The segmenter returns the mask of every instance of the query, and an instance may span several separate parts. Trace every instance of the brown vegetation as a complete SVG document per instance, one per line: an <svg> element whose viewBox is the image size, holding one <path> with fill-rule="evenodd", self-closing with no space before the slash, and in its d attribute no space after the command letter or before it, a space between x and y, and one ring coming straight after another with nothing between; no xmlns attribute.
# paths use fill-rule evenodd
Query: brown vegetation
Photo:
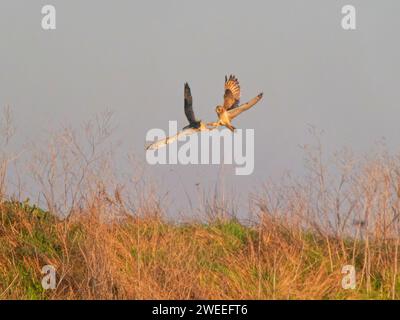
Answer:
<svg viewBox="0 0 400 320"><path fill-rule="evenodd" d="M314 148L305 147L307 175L301 181L287 176L280 184L267 183L259 194L251 196L249 211L252 221L240 221L230 213L230 207L218 200L205 202L203 218L189 219L185 224L168 221L163 212L164 203L157 197L157 193L142 176L120 179L114 173L111 148L107 141L110 134L107 116L106 121L100 120L87 124L82 135L66 128L57 133L47 142L46 147L31 150L26 173L38 187L47 211L17 197L24 192L7 192L8 181L7 172L18 157L6 152L0 153L0 299L398 299L400 295L399 257L400 171L400 158L381 151L362 159L354 157L347 150L338 154L325 165L320 143ZM41 285L43 265L53 265L57 271L57 285L55 290L44 290ZM355 265L357 285L355 290L344 290L341 285L343 265ZM7 139L2 142L4 151L12 131L5 129ZM14 174L19 182L21 173ZM14 183L19 189L24 184Z"/></svg>

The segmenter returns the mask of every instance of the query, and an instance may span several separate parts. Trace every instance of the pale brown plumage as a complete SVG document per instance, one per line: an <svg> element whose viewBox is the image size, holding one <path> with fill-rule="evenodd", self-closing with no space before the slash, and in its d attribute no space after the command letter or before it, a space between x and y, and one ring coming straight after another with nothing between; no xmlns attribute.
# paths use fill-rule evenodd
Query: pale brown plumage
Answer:
<svg viewBox="0 0 400 320"><path fill-rule="evenodd" d="M238 80L234 75L230 75L229 80L226 75L225 78L225 85L224 90L225 88L224 99L224 106L223 104L224 109L229 110L229 109L237 107L240 101L240 96L241 94L240 89L240 85Z"/></svg>
<svg viewBox="0 0 400 320"><path fill-rule="evenodd" d="M229 78L225 76L225 83L224 104L216 107L216 112L218 116L218 122L210 123L208 125L215 127L223 125L230 129L232 132L236 129L231 123L231 121L243 112L249 109L262 99L264 93L261 93L257 96L251 100L239 106L241 93L240 90L240 85L238 79L234 75L230 75Z"/></svg>

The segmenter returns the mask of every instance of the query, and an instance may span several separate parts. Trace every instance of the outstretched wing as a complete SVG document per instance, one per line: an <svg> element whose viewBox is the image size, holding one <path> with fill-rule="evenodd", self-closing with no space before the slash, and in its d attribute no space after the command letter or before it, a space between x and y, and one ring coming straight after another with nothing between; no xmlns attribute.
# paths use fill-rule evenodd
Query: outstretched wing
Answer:
<svg viewBox="0 0 400 320"><path fill-rule="evenodd" d="M190 128L184 130L179 132L175 135L170 137L164 138L166 139L159 140L151 144L146 147L146 150L155 150L165 146L177 140L181 137L193 134L197 132L197 130Z"/></svg>
<svg viewBox="0 0 400 320"><path fill-rule="evenodd" d="M252 107L262 99L263 95L263 93L260 93L260 94L248 102L238 107L227 111L230 119L231 120L238 116L239 115L243 112L251 108Z"/></svg>
<svg viewBox="0 0 400 320"><path fill-rule="evenodd" d="M238 79L233 75L230 75L228 79L226 75L225 77L225 85L224 104L224 108L227 110L234 108L235 108L239 105L240 99L240 87Z"/></svg>
<svg viewBox="0 0 400 320"><path fill-rule="evenodd" d="M193 109L192 97L190 88L188 84L189 83L185 83L184 90L184 108L185 114L190 124L192 124L196 122L196 120Z"/></svg>

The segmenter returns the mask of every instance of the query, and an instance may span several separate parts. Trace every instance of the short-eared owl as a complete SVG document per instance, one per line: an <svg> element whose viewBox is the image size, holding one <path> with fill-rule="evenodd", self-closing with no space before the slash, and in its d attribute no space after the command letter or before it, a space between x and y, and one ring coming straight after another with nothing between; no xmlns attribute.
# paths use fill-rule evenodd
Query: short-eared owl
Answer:
<svg viewBox="0 0 400 320"><path fill-rule="evenodd" d="M171 143L183 136L189 135L202 131L210 130L206 126L201 120L197 120L194 113L193 108L193 99L191 94L191 90L188 84L189 83L185 83L184 88L184 109L186 117L190 125L185 126L182 130L175 135L156 142L150 145L145 149L150 150L154 150Z"/></svg>
<svg viewBox="0 0 400 320"><path fill-rule="evenodd" d="M224 105L218 105L215 110L218 116L219 122L210 123L209 125L214 127L222 125L228 127L232 132L236 128L231 124L231 120L232 120L243 112L249 109L262 99L264 93L261 93L257 96L251 100L239 106L241 93L240 90L240 85L238 79L234 75L230 75L229 78L225 75L225 84Z"/></svg>

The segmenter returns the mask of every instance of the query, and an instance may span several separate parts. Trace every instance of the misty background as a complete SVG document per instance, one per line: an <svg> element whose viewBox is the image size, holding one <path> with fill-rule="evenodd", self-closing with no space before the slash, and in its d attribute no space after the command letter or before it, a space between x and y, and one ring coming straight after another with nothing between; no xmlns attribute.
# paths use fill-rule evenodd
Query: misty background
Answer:
<svg viewBox="0 0 400 320"><path fill-rule="evenodd" d="M180 127L187 125L183 110L183 84L187 81L191 85L196 116L206 121L215 120L215 105L222 103L224 76L233 73L240 79L243 103L263 90L264 99L251 110L238 117L233 124L238 128L255 130L255 170L251 176L234 176L234 166L202 165L175 165L146 167L146 174L160 181L160 187L179 211L188 209L188 198L195 198L199 188L213 190L222 170L227 193L234 194L243 208L247 205L248 195L268 179L277 179L288 171L300 176L304 173L304 153L300 146L312 142L308 129L310 124L325 132L321 138L327 154L348 146L357 154L368 153L376 142L384 138L389 151L396 152L400 149L399 103L400 46L398 39L400 2L393 0L323 1L313 0L291 1L185 1L181 0L151 1L50 0L46 1L1 0L0 8L0 107L11 106L17 131L15 146L20 146L28 140L39 140L48 134L49 129L68 124L77 127L95 115L108 110L113 110L116 139L122 141L119 158L131 153L145 163L145 137L148 130L154 128L168 129L168 120L177 120ZM41 27L41 7L47 4L55 5L57 12L57 30L45 32ZM357 13L357 31L344 31L341 26L341 8L348 3L356 7Z"/></svg>

